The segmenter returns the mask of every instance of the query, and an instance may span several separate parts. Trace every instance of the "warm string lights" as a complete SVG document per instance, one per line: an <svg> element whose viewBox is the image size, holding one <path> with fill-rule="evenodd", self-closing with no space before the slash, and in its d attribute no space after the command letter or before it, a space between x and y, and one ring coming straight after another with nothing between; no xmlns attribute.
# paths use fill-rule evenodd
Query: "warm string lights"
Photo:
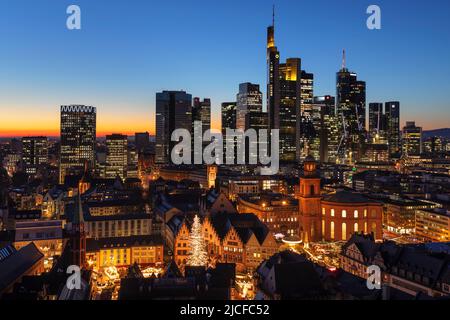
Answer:
<svg viewBox="0 0 450 320"><path fill-rule="evenodd" d="M208 258L206 249L202 234L202 226L199 218L196 214L191 230L190 235L190 241L191 253L188 258L187 265L190 266L206 266Z"/></svg>

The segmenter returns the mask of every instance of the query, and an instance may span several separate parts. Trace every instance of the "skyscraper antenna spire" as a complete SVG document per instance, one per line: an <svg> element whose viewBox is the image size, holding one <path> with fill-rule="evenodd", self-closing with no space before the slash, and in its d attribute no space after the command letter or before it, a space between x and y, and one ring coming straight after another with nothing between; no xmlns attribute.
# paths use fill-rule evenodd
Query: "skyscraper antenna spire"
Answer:
<svg viewBox="0 0 450 320"><path fill-rule="evenodd" d="M275 24L275 6L273 3L273 15L272 19L273 17L272 21L272 25L274 28Z"/></svg>
<svg viewBox="0 0 450 320"><path fill-rule="evenodd" d="M345 69L346 67L346 54L345 49L343 49L343 53L342 64L342 69Z"/></svg>

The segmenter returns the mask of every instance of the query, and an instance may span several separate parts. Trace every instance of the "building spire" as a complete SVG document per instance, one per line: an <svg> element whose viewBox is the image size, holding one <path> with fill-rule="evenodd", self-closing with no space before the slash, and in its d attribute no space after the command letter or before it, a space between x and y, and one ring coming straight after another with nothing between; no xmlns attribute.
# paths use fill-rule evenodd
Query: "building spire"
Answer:
<svg viewBox="0 0 450 320"><path fill-rule="evenodd" d="M345 70L346 68L346 53L344 48L343 50L342 65L342 69Z"/></svg>
<svg viewBox="0 0 450 320"><path fill-rule="evenodd" d="M274 32L275 16L275 5L273 5L272 21L272 25L267 28L267 48L270 49L275 47L275 36Z"/></svg>
<svg viewBox="0 0 450 320"><path fill-rule="evenodd" d="M273 8L272 21L272 25L274 28L275 24L275 6L273 3Z"/></svg>

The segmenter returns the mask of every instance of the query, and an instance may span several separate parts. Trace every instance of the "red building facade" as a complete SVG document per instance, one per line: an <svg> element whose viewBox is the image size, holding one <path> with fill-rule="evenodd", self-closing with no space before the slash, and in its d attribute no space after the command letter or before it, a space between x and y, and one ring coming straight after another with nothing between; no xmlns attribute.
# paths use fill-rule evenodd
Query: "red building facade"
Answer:
<svg viewBox="0 0 450 320"><path fill-rule="evenodd" d="M299 233L301 238L304 243L326 241L332 242L339 241L347 241L354 232L363 232L367 234L373 233L375 240L382 240L382 226L383 204L368 198L361 194L349 191L340 191L324 196L321 195L320 183L321 179L317 172L317 166L314 159L310 156L305 159L304 166L304 172L300 179L299 188L297 195L299 202L300 229Z"/></svg>

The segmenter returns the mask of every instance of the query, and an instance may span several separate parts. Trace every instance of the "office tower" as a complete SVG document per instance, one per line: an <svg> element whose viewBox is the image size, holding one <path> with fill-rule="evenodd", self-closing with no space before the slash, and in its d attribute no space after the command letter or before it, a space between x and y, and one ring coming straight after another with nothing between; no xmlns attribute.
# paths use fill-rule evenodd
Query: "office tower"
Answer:
<svg viewBox="0 0 450 320"><path fill-rule="evenodd" d="M401 145L400 122L400 102L396 101L392 102L386 102L385 105L386 133L389 145L389 150L390 156L399 156L401 152Z"/></svg>
<svg viewBox="0 0 450 320"><path fill-rule="evenodd" d="M403 129L402 142L403 154L406 156L419 156L422 152L422 128L416 126L414 121L408 121Z"/></svg>
<svg viewBox="0 0 450 320"><path fill-rule="evenodd" d="M128 146L127 155L127 157L126 178L139 178L138 163L139 157L139 153L137 149L133 147Z"/></svg>
<svg viewBox="0 0 450 320"><path fill-rule="evenodd" d="M301 59L297 58L288 58L285 63L280 64L280 54L275 44L275 27L273 18L273 24L267 28L267 101L270 129L279 129L280 147L280 160L292 162L300 158L300 152L296 151L303 148L300 140L301 120Z"/></svg>
<svg viewBox="0 0 450 320"><path fill-rule="evenodd" d="M211 129L211 100L207 98L205 98L202 102L199 97L195 97L193 100L192 115L192 122L196 121L200 121L202 124L202 133L206 132L206 131Z"/></svg>
<svg viewBox="0 0 450 320"><path fill-rule="evenodd" d="M126 135L118 134L112 134L106 136L106 178L114 178L118 175L123 181L126 177L126 172L128 160L128 156L127 147L128 144Z"/></svg>
<svg viewBox="0 0 450 320"><path fill-rule="evenodd" d="M369 103L369 133L371 140L380 139L384 140L385 136L385 116L383 110L383 103Z"/></svg>
<svg viewBox="0 0 450 320"><path fill-rule="evenodd" d="M202 126L202 138L206 131L211 129L211 99L206 98L202 101L197 97L193 98L192 115L192 124L193 126L192 131L193 134L194 130L194 126L195 122L201 122ZM202 150L200 150L200 156L201 158L204 148L210 144L210 141L202 141ZM194 143L194 139L192 139L192 149L194 157L195 157Z"/></svg>
<svg viewBox="0 0 450 320"><path fill-rule="evenodd" d="M185 129L191 132L192 130L192 96L184 91L164 91L156 94L156 143L155 147L156 155L155 161L160 164L167 164L171 163L170 158L172 149L179 142L172 142L171 139L172 132L177 129Z"/></svg>
<svg viewBox="0 0 450 320"><path fill-rule="evenodd" d="M258 84L246 83L241 83L239 86L239 93L237 94L236 117L236 128L239 129L246 130L246 115L249 113L258 112L262 112L262 93L260 92L260 88Z"/></svg>
<svg viewBox="0 0 450 320"><path fill-rule="evenodd" d="M25 168L25 172L32 175L37 173L39 167L48 163L48 142L46 137L22 137L22 158Z"/></svg>
<svg viewBox="0 0 450 320"><path fill-rule="evenodd" d="M254 143L253 148L256 152L256 154L252 154L252 156L258 156L258 150L264 146L268 152L270 152L268 142L268 140L264 141L259 139L259 130L266 130L268 133L269 125L269 120L267 112L252 112L247 114L246 119L246 128L255 130L258 136L258 142ZM250 155L249 150L246 154ZM251 146L250 144L247 146Z"/></svg>
<svg viewBox="0 0 450 320"><path fill-rule="evenodd" d="M270 129L279 129L280 121L279 117L280 111L280 97L279 66L280 53L275 45L275 15L273 11L273 16L272 25L267 28L267 107L269 118L269 125Z"/></svg>
<svg viewBox="0 0 450 320"><path fill-rule="evenodd" d="M221 126L222 134L224 138L224 162L227 151L227 141L234 146L233 149L235 148L235 139L226 136L226 129L236 129L236 109L237 105L236 102L225 102L221 104Z"/></svg>
<svg viewBox="0 0 450 320"><path fill-rule="evenodd" d="M138 152L142 152L143 151L147 148L149 147L150 143L149 137L149 133L148 132L144 132L142 133L135 133L135 143L136 149Z"/></svg>
<svg viewBox="0 0 450 320"><path fill-rule="evenodd" d="M235 129L236 127L236 102L225 102L221 104L221 123L222 133L224 136L226 132L226 128Z"/></svg>
<svg viewBox="0 0 450 320"><path fill-rule="evenodd" d="M60 183L64 183L64 177L68 174L81 173L84 169L86 162L90 169L95 167L95 154L96 132L96 108L91 106L79 105L68 105L61 106L60 113L61 118L60 123L61 144L60 151Z"/></svg>
<svg viewBox="0 0 450 320"><path fill-rule="evenodd" d="M322 96L314 97L314 108L320 111L320 130L319 134L320 138L320 163L336 163L338 159L337 158L337 154L340 136L339 133L339 128L335 110L335 98L332 96L326 95L328 96Z"/></svg>
<svg viewBox="0 0 450 320"><path fill-rule="evenodd" d="M337 72L336 81L336 110L339 118L342 143L340 149L340 161L345 162L352 163L356 160L358 160L361 155L362 146L365 141L366 105L366 85L364 81L359 81L356 73L349 71L346 66L345 53L344 50L342 68Z"/></svg>
<svg viewBox="0 0 450 320"><path fill-rule="evenodd" d="M297 148L296 147L297 155L297 161L302 162L309 155L313 156L316 159L320 159L320 141L321 119L320 108L314 104L314 74L303 71L301 73L301 98L300 109L301 113L298 131Z"/></svg>
<svg viewBox="0 0 450 320"><path fill-rule="evenodd" d="M423 142L423 151L428 154L433 156L437 156L440 153L444 151L444 145L441 137L435 136L431 136L433 137L430 137L424 141Z"/></svg>
<svg viewBox="0 0 450 320"><path fill-rule="evenodd" d="M297 58L288 58L285 63L279 65L279 94L278 119L278 123L280 142L280 160L293 162L297 159L296 150L301 146L299 142L301 126L300 122L301 110L301 60Z"/></svg>

